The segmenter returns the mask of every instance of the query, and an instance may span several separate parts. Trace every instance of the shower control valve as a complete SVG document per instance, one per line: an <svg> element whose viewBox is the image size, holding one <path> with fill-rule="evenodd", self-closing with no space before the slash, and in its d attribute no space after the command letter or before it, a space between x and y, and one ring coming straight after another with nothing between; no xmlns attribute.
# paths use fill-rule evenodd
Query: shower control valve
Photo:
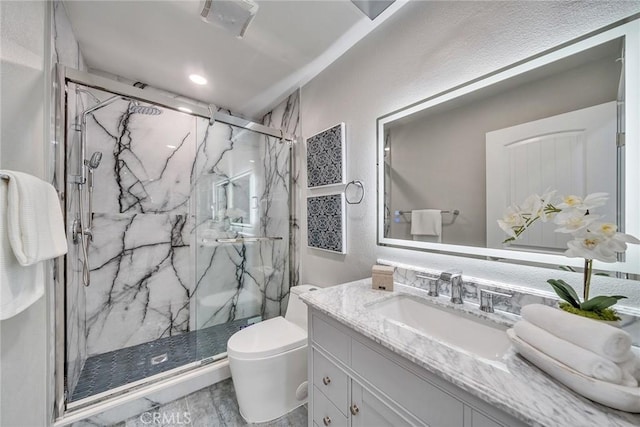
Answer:
<svg viewBox="0 0 640 427"><path fill-rule="evenodd" d="M75 218L73 221L71 229L72 237L72 241L74 244L78 244L80 242L81 238L80 233L81 235L82 231L81 225L79 219Z"/></svg>
<svg viewBox="0 0 640 427"><path fill-rule="evenodd" d="M89 229L82 230L81 221L77 218L73 220L71 229L72 237L72 241L75 245L82 241L82 235L87 236L88 240L91 241L93 237L92 231Z"/></svg>

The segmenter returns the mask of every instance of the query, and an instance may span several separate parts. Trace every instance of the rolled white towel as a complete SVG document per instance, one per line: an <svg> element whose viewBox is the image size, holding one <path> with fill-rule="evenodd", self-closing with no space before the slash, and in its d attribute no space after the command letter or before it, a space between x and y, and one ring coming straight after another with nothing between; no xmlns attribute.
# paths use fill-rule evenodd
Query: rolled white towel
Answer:
<svg viewBox="0 0 640 427"><path fill-rule="evenodd" d="M613 362L592 352L560 338L526 321L519 321L514 326L515 334L536 349L554 359L589 377L616 384L622 384L623 380L623 374L621 368Z"/></svg>
<svg viewBox="0 0 640 427"><path fill-rule="evenodd" d="M638 386L638 381L640 381L640 349L633 346L629 354L629 358L623 362L617 364L621 369L623 373L623 378L632 378L635 382L635 386ZM629 384L633 381L628 380Z"/></svg>
<svg viewBox="0 0 640 427"><path fill-rule="evenodd" d="M539 304L531 304L522 308L521 313L522 317L529 322L549 332L558 337L606 358L617 363L621 363L628 359L632 341L631 336L627 333L619 329L601 322L568 313L558 309Z"/></svg>

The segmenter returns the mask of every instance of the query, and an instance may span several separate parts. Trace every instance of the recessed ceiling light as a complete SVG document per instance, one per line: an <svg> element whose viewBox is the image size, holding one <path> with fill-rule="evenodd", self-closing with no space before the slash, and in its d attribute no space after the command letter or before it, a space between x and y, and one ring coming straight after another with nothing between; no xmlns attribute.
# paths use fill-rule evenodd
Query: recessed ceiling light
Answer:
<svg viewBox="0 0 640 427"><path fill-rule="evenodd" d="M192 113L192 110L188 108L184 107L178 107L178 111L179 110L186 113Z"/></svg>
<svg viewBox="0 0 640 427"><path fill-rule="evenodd" d="M189 77L190 80L194 83L199 85L203 85L207 84L207 82L206 78L196 74L191 74Z"/></svg>

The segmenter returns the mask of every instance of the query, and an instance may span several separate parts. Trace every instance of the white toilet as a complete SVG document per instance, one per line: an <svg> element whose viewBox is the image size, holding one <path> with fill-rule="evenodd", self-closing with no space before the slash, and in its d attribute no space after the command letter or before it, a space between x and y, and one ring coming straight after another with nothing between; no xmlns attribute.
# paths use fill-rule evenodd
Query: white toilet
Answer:
<svg viewBox="0 0 640 427"><path fill-rule="evenodd" d="M307 402L307 307L298 297L301 293L318 288L310 285L302 285L291 288L287 309L285 317L279 316L253 325L235 333L229 340L227 346L227 354L241 415L250 423L266 422L278 418Z"/></svg>

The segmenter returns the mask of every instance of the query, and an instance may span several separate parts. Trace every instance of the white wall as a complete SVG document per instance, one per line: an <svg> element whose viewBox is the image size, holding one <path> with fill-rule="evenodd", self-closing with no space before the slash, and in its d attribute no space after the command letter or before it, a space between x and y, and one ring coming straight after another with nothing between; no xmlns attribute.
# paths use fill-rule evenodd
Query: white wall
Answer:
<svg viewBox="0 0 640 427"><path fill-rule="evenodd" d="M45 108L47 79L45 58L48 52L44 41L48 42L48 7L45 1L0 1L0 83L1 87L0 134L0 168L23 171L45 179L45 157L48 151L45 144L45 114L49 110ZM47 309L44 297L21 313L0 323L0 426L39 426L48 424L50 409L47 404L47 392L49 385L47 378L47 360L49 356L47 349Z"/></svg>
<svg viewBox="0 0 640 427"><path fill-rule="evenodd" d="M506 265L464 258L376 246L376 119L380 116L553 47L640 11L640 2L440 2L416 1L408 4L303 88L301 98L302 136L306 137L344 120L347 130L347 181L358 178L364 182L367 192L364 203L347 207L347 256L332 255L306 248L306 209L302 205L302 282L330 285L368 276L372 265L378 256L435 268L461 267L466 274L523 285L546 287L549 270ZM306 177L302 170L301 187L306 189Z"/></svg>

